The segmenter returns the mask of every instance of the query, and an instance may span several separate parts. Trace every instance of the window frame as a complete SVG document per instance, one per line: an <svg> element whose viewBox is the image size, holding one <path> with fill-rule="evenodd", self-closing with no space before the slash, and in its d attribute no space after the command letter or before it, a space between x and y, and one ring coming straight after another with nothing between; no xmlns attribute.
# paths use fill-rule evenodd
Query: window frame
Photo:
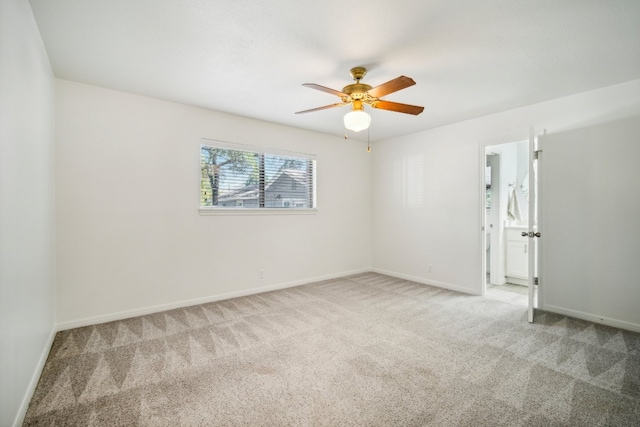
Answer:
<svg viewBox="0 0 640 427"><path fill-rule="evenodd" d="M311 189L312 193L310 199L313 207L309 208L294 207L266 207L246 208L238 206L201 206L201 184L202 176L199 174L199 185L198 210L200 215L303 215L316 214L318 210L317 203L317 159L314 154L295 152L216 140L212 139L202 138L200 143L198 153L200 166L202 161L202 148L207 147L228 150L244 151L258 153L260 173L259 188L259 199L262 203L265 198L265 189L264 170L265 166L264 157L270 155L274 156L291 157L302 159L312 162L311 173Z"/></svg>

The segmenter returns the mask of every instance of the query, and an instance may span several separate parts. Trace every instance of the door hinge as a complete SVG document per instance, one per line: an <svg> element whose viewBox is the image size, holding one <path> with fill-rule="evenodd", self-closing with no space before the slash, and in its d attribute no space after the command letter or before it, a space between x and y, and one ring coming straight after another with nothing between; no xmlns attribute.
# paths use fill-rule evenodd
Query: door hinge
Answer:
<svg viewBox="0 0 640 427"><path fill-rule="evenodd" d="M540 149L534 151L534 159L537 160L539 159L540 155L540 153L543 151Z"/></svg>
<svg viewBox="0 0 640 427"><path fill-rule="evenodd" d="M538 277L534 277L534 285L539 285L539 282Z"/></svg>

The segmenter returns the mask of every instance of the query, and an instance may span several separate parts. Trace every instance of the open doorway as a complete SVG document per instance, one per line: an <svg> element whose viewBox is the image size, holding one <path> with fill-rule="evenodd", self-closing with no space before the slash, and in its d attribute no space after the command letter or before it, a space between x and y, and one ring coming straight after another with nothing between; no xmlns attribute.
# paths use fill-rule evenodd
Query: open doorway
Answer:
<svg viewBox="0 0 640 427"><path fill-rule="evenodd" d="M528 305L528 240L521 235L528 227L529 141L524 140L485 147L484 154L485 171L484 176L484 248L483 279L484 295L489 298L501 300L524 307Z"/></svg>

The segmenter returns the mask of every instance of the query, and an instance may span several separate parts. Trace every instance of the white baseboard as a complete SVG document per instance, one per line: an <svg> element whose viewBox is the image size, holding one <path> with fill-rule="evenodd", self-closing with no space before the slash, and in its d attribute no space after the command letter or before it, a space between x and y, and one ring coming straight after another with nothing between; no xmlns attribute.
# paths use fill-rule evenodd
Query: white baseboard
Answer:
<svg viewBox="0 0 640 427"><path fill-rule="evenodd" d="M541 310L554 313L568 316L601 324L640 333L640 324L625 321L592 314L551 305L546 304L540 308Z"/></svg>
<svg viewBox="0 0 640 427"><path fill-rule="evenodd" d="M46 361L50 352L57 330L55 324L50 333L37 364L20 406L13 423L13 427L18 427L22 426L25 417L28 409L28 407L34 393L40 378Z"/></svg>
<svg viewBox="0 0 640 427"><path fill-rule="evenodd" d="M223 300L257 294L282 289L303 285L310 283L363 273L370 272L370 268L359 269L294 281L261 287L252 288L244 290L215 295L146 307L130 310L61 322L57 323L57 331L87 326L114 321L180 308Z"/></svg>
<svg viewBox="0 0 640 427"><path fill-rule="evenodd" d="M475 295L479 295L476 290L444 282L442 282L404 274L376 268L374 268L370 271L377 273L386 275L419 283L433 286L455 291L463 293Z"/></svg>

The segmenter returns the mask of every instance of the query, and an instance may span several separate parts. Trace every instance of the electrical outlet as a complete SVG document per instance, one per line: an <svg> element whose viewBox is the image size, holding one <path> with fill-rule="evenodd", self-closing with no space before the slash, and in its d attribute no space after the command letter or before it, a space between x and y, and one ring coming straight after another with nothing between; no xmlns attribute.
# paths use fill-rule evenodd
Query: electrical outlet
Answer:
<svg viewBox="0 0 640 427"><path fill-rule="evenodd" d="M258 270L258 277L259 279L263 279L264 277L264 271L265 270L262 269Z"/></svg>

